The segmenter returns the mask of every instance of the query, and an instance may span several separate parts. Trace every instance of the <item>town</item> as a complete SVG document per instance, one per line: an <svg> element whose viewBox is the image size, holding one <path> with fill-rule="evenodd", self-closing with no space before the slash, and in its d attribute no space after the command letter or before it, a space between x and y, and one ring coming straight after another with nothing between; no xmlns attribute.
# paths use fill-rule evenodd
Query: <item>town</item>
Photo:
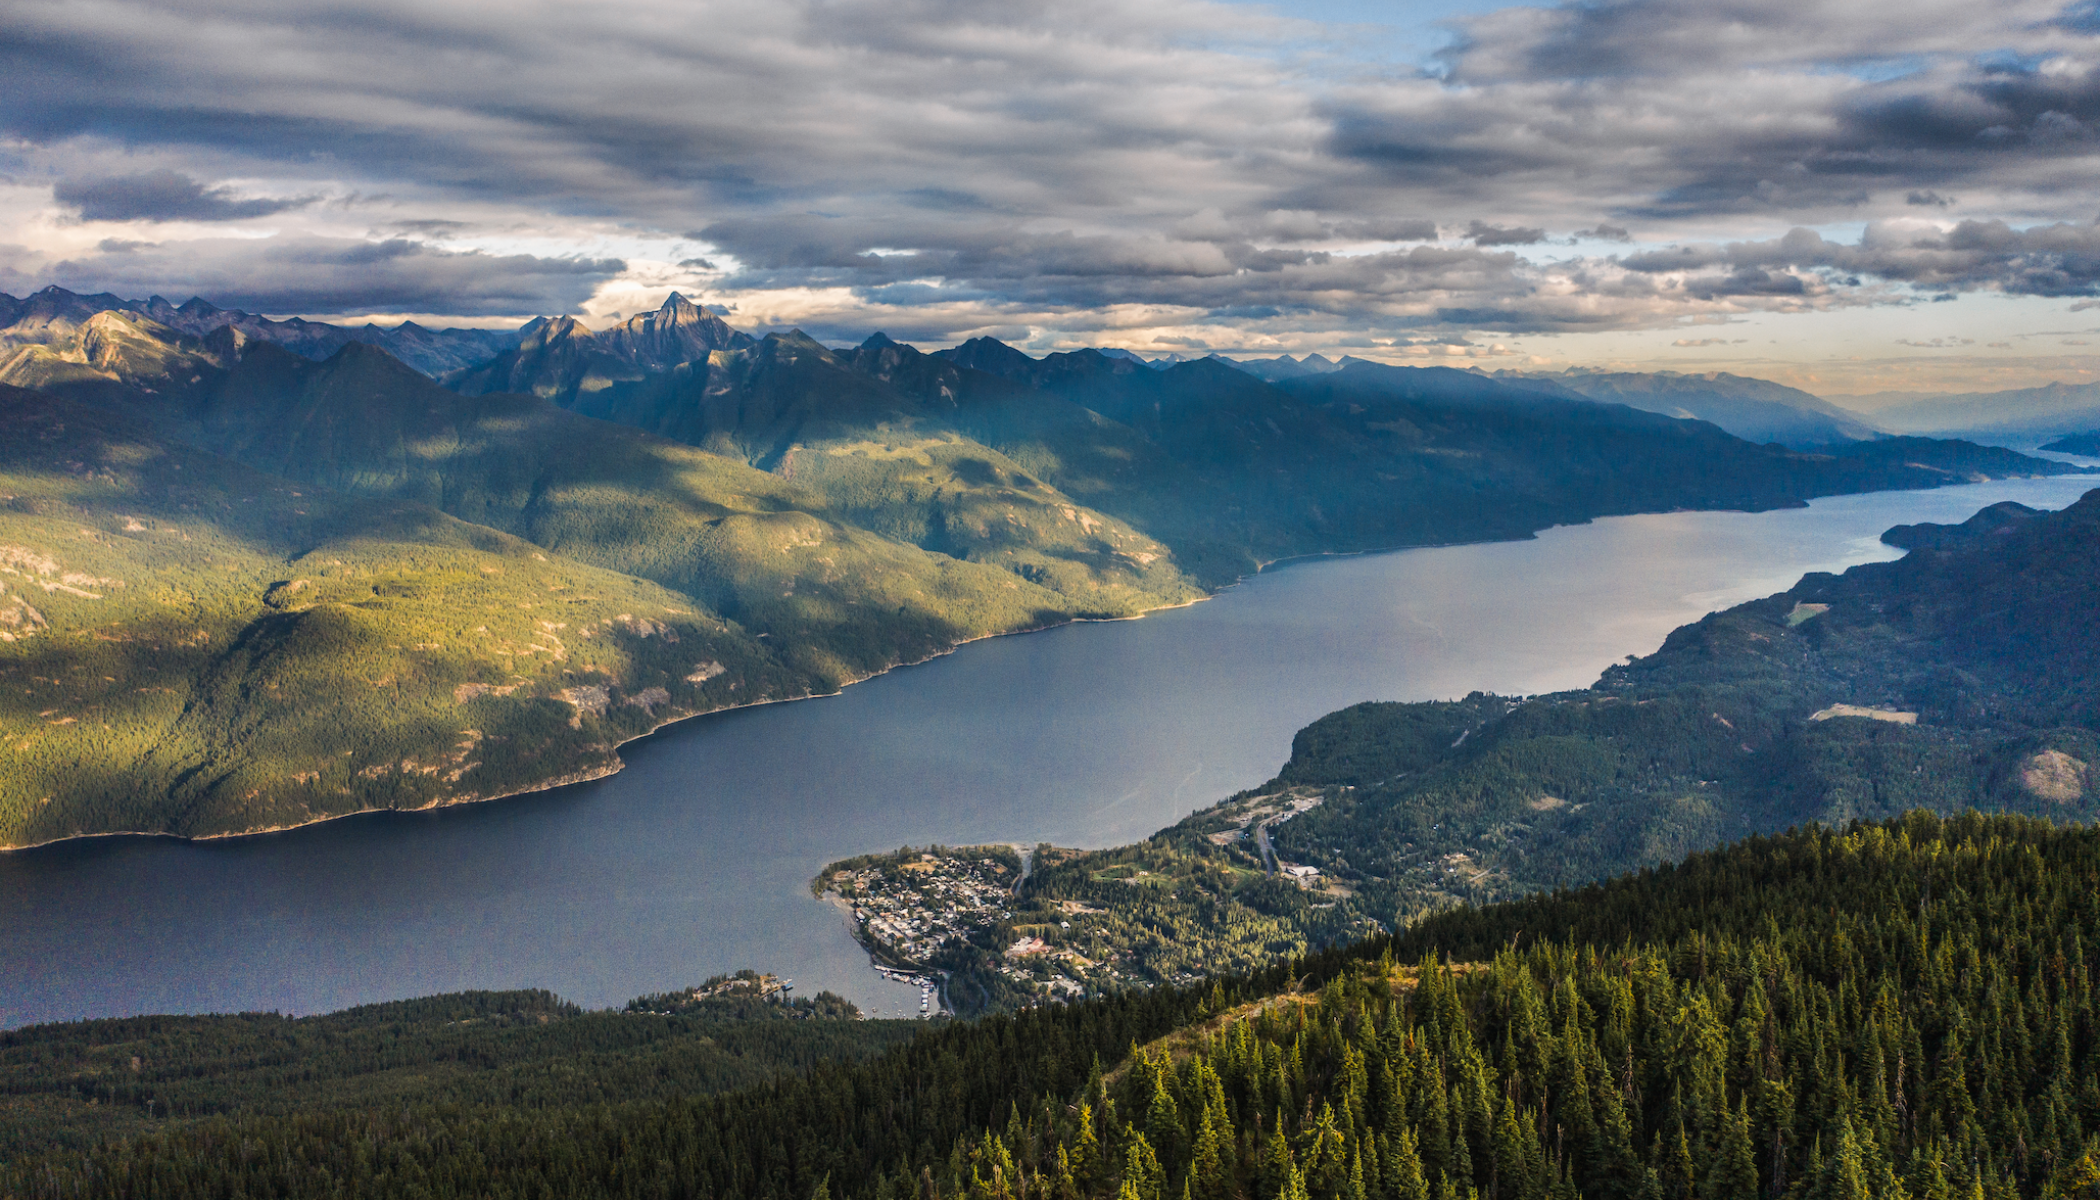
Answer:
<svg viewBox="0 0 2100 1200"><path fill-rule="evenodd" d="M1003 991L1041 1001L1067 1001L1088 995L1089 983L1113 983L1118 973L1062 944L1075 919L1101 911L1068 902L1047 914L1030 914L1027 924L1015 924L1017 894L1035 852L1008 846L918 849L852 859L834 865L815 882L818 893L832 896L852 913L857 934L886 978L920 985L922 1017L946 1014L945 990L957 970L982 971L987 961L995 962Z"/></svg>

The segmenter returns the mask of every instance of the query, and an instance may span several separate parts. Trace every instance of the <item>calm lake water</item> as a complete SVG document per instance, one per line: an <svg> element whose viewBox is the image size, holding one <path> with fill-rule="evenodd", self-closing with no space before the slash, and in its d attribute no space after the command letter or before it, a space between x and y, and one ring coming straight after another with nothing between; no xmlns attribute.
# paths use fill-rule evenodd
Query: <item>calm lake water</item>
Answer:
<svg viewBox="0 0 2100 1200"><path fill-rule="evenodd" d="M1358 700L1452 698L1477 689L1520 695L1587 685L1612 660L1654 650L1668 631L1709 611L1787 588L1803 573L1895 556L1876 537L1897 522L1960 520L1999 499L2062 508L2100 480L2084 477L1826 499L1798 511L1646 515L1549 530L1534 540L1304 561L1270 570L1203 604L1127 622L1088 624L972 644L953 655L848 688L841 696L701 717L626 748L627 771L608 780L439 813L365 816L281 834L204 845L149 838L101 839L0 856L0 1026L137 1012L322 1011L370 1001L473 988L544 987L594 1007L750 965L788 975L806 995L830 987L878 1013L917 1015L918 991L875 976L837 909L811 899L806 883L830 859L907 844L1003 842L1104 846L1133 840L1275 773L1298 727Z"/></svg>

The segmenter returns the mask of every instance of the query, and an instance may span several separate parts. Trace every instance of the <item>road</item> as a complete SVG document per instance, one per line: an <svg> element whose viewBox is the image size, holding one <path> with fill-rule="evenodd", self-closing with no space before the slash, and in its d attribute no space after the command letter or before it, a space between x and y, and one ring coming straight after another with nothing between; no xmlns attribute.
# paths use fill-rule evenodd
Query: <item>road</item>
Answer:
<svg viewBox="0 0 2100 1200"><path fill-rule="evenodd" d="M1265 821L1255 824L1255 838L1263 860L1266 872L1273 876L1276 872L1275 858L1268 831L1270 822Z"/></svg>

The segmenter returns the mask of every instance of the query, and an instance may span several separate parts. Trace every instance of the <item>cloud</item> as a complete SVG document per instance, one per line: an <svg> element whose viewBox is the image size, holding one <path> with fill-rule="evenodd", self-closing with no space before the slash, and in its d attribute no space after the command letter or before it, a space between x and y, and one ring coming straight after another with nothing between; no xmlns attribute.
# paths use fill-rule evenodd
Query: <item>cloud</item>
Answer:
<svg viewBox="0 0 2100 1200"><path fill-rule="evenodd" d="M1524 245L1536 244L1546 239L1544 228L1500 226L1474 220L1469 223L1465 236L1479 246Z"/></svg>
<svg viewBox="0 0 2100 1200"><path fill-rule="evenodd" d="M2010 294L2052 297L2100 295L2100 223L2057 223L2016 229L1999 220L1965 220L1946 227L1907 220L1870 222L1857 245L1830 242L1812 230L1798 228L1777 239L1714 245L1688 245L1624 256L1619 262L1631 271L1652 275L1679 273L1695 288L1722 295L1742 281L1790 279L1801 290L1860 286L1859 277L1868 276L1944 293L1989 290Z"/></svg>
<svg viewBox="0 0 2100 1200"><path fill-rule="evenodd" d="M1512 7L1456 20L1454 45L1424 72L1276 49L1327 32L1249 6L1193 0L1054 0L1030 7L968 0L638 0L612 10L524 0L501 22L466 0L391 0L299 11L230 0L157 5L145 0L17 0L0 26L0 130L14 177L58 180L50 195L78 220L273 221L267 245L155 228L153 246L53 249L35 272L139 291L198 290L221 302L316 313L385 305L466 314L572 309L626 263L659 262L651 287L695 277L748 312L850 327L1107 329L1142 320L1220 345L1316 330L1342 337L1459 339L1471 328L1544 332L1636 328L1757 311L1792 312L1982 290L2045 296L2093 295L2090 180L2100 162L2100 22L2065 17L2062 1L1601 0ZM1547 229L1628 245L1620 257L1546 261ZM1930 223L1959 194L1971 222ZM27 217L0 240L34 241Z"/></svg>
<svg viewBox="0 0 2100 1200"><path fill-rule="evenodd" d="M164 168L141 173L61 180L53 189L55 200L87 221L165 221L186 220L211 222L254 219L310 205L315 199L239 199L226 187L207 188L183 173Z"/></svg>
<svg viewBox="0 0 2100 1200"><path fill-rule="evenodd" d="M207 296L220 305L267 313L318 315L375 312L445 312L463 316L512 314L524 311L570 311L589 297L599 283L625 269L622 261L452 252L401 238L377 243L352 239L243 239L152 244L126 243L109 252L59 261L44 269L46 278L79 292L110 292L138 298L151 293Z"/></svg>

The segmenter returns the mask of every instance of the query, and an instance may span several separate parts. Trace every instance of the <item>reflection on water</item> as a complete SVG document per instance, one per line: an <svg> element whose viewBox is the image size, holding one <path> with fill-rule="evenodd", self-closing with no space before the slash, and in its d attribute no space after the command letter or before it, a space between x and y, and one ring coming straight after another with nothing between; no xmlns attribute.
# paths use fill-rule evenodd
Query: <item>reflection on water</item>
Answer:
<svg viewBox="0 0 2100 1200"><path fill-rule="evenodd" d="M199 845L152 838L100 839L0 857L0 1025L145 1011L324 1010L374 1000L469 988L546 987L587 1005L608 1005L748 965L791 976L805 995L828 986L881 1013L917 1014L917 990L875 976L835 908L811 900L806 883L828 859L910 843L995 841L1100 846L1132 840L1275 772L1299 726L1357 700L1450 698L1478 689L1519 695L1586 685L1614 659L1653 650L1669 630L1710 610L1787 588L1804 572L1894 556L1876 537L1894 523L1960 519L2001 498L2061 508L2095 482L2079 478L1840 498L1773 514L1688 513L1620 518L1546 532L1535 540L1297 562L1268 572L1207 603L1130 622L1082 625L980 643L824 699L702 717L625 748L628 770L609 780L439 813L367 816L278 835Z"/></svg>

